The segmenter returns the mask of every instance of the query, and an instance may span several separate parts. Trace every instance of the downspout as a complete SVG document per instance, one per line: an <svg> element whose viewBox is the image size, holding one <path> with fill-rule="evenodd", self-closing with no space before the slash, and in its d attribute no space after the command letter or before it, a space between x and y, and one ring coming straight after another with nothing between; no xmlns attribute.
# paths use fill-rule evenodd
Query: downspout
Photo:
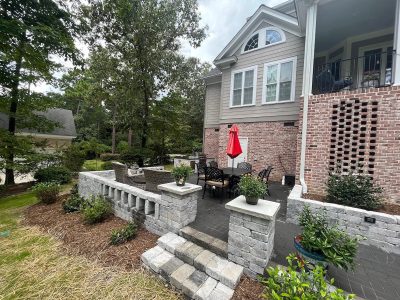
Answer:
<svg viewBox="0 0 400 300"><path fill-rule="evenodd" d="M307 137L309 97L312 93L313 71L314 58L315 44L315 37L318 1L313 1L313 3L308 7L307 12L306 29L304 62L303 77L303 112L302 127L301 144L300 167L300 183L302 187L302 193L307 193L307 185L305 181L305 172L306 150L306 141Z"/></svg>

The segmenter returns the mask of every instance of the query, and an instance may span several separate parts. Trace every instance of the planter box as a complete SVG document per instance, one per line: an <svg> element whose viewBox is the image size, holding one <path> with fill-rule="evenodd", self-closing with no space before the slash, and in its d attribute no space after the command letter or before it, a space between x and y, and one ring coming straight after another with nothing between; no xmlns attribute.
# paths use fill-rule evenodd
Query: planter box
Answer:
<svg viewBox="0 0 400 300"><path fill-rule="evenodd" d="M367 238L360 243L375 246L387 252L400 254L400 216L360 209L336 204L317 201L302 198L301 186L296 185L291 192L288 198L287 207L287 222L298 224L298 218L304 206L307 205L314 211L321 210L325 210L328 218L333 223L338 223L339 227L344 230L353 235L359 235Z"/></svg>

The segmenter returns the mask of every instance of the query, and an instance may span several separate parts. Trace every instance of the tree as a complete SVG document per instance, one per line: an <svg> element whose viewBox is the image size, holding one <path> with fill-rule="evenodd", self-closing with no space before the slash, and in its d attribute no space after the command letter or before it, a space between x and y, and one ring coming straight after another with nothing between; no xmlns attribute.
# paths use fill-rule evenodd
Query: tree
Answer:
<svg viewBox="0 0 400 300"><path fill-rule="evenodd" d="M122 71L129 80L129 91L125 93L138 101L135 113L139 117L137 126L140 133L140 146L144 149L147 145L148 139L150 108L152 104L161 94L168 90L168 85L173 74L177 71L181 58L178 53L181 46L181 40L186 39L192 46L198 46L205 37L205 28L201 28L199 24L200 19L196 0L167 0L163 1L155 0L95 0L88 11L93 29L92 43L102 43L119 62L118 69Z"/></svg>
<svg viewBox="0 0 400 300"><path fill-rule="evenodd" d="M0 70L1 98L0 111L8 115L8 129L0 132L4 149L0 152L2 165L6 170L6 184L14 184L14 170L26 172L26 156L16 159L16 155L30 152L34 146L34 142L28 138L17 138L16 131L25 128L41 131L48 130L57 125L46 120L38 111L43 111L54 106L50 98L40 93L34 93L30 91L30 85L42 81L51 82L53 78L53 72L60 66L54 60L55 55L74 62L79 62L78 52L74 43L74 39L84 28L84 24L76 18L62 1L46 0L42 1L30 0L22 0L18 1L1 1L0 8ZM19 151L24 147L26 151Z"/></svg>

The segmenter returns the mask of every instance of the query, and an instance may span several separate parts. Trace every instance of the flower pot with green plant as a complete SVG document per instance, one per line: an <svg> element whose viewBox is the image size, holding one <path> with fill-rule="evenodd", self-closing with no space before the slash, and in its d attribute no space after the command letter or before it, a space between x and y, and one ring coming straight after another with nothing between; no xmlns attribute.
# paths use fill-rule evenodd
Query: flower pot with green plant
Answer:
<svg viewBox="0 0 400 300"><path fill-rule="evenodd" d="M171 173L174 177L175 181L178 186L184 186L186 182L192 171L192 168L189 166L181 164L182 165L173 168Z"/></svg>
<svg viewBox="0 0 400 300"><path fill-rule="evenodd" d="M309 266L314 267L317 265L323 265L326 269L330 263L331 264L347 271L349 269L354 269L354 259L357 251L359 238L350 236L350 235L337 227L337 225L332 225L329 223L325 212L321 212L313 213L309 206L305 206L300 216L299 221L300 226L303 228L301 235L296 236L294 240L295 247L298 251L298 255L306 261L310 262Z"/></svg>
<svg viewBox="0 0 400 300"><path fill-rule="evenodd" d="M260 197L264 196L267 190L267 187L265 183L256 177L251 175L246 175L241 178L239 183L238 185L240 194L244 196L245 196L247 204L256 205Z"/></svg>

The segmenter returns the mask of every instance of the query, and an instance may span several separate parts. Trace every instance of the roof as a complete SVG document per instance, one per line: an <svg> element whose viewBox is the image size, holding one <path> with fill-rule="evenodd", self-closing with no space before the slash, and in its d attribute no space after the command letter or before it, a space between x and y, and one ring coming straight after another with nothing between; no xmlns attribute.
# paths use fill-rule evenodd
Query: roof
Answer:
<svg viewBox="0 0 400 300"><path fill-rule="evenodd" d="M41 133L42 134L54 135L58 136L69 137L75 137L77 136L74 119L73 115L71 110L56 108L54 109L49 109L45 112L38 112L37 115L44 115L48 120L59 123L59 127L54 128L51 132ZM0 128L7 129L8 127L8 117L5 113L0 113ZM21 132L24 133L40 133L30 129L22 129Z"/></svg>
<svg viewBox="0 0 400 300"><path fill-rule="evenodd" d="M292 16L297 18L297 14L295 2L293 0L289 0L273 7L275 9L281 12Z"/></svg>
<svg viewBox="0 0 400 300"><path fill-rule="evenodd" d="M214 68L210 70L204 77L204 79L212 77L214 77L222 75L222 73L218 68Z"/></svg>

